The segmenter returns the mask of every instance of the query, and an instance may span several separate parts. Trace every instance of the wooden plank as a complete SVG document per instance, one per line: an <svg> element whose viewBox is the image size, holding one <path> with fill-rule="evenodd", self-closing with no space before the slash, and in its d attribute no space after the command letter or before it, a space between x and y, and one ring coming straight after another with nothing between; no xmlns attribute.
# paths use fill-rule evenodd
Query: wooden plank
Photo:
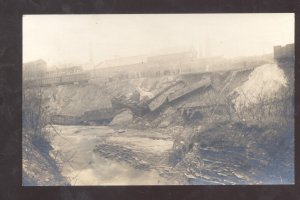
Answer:
<svg viewBox="0 0 300 200"><path fill-rule="evenodd" d="M186 87L179 91L172 93L168 95L168 101L171 102L175 100L192 92L202 87L209 86L211 84L211 80L209 78L205 78L207 79L204 79L196 83Z"/></svg>
<svg viewBox="0 0 300 200"><path fill-rule="evenodd" d="M183 87L183 83L181 82L177 82L179 83L173 84L173 85L169 87L158 95L153 99L152 100L148 105L148 106L151 112L152 111L153 111L157 109L164 104L167 100L168 95L175 90L175 91L182 87Z"/></svg>
<svg viewBox="0 0 300 200"><path fill-rule="evenodd" d="M166 93L162 94L156 98L152 101L151 102L148 106L151 111L153 111L160 107L167 99L168 94L164 94Z"/></svg>

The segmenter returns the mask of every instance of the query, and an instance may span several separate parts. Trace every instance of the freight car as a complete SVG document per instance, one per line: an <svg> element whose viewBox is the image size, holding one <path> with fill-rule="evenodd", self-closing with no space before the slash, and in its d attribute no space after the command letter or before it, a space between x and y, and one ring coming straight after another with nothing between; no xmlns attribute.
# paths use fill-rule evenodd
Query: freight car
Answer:
<svg viewBox="0 0 300 200"><path fill-rule="evenodd" d="M29 80L24 80L24 85L25 87L29 87L42 86L43 87L55 85L76 84L79 84L88 82L90 78L90 73L86 72L81 72L79 73L70 74L66 75L62 75L54 77L50 77L46 75L45 77L37 79Z"/></svg>
<svg viewBox="0 0 300 200"><path fill-rule="evenodd" d="M49 123L53 124L62 125L75 125L80 124L81 120L80 117L65 115L53 115L49 117Z"/></svg>
<svg viewBox="0 0 300 200"><path fill-rule="evenodd" d="M116 110L120 110L124 108L129 108L132 112L138 116L141 116L145 114L148 110L147 105L144 104L144 102L139 103L137 102L132 101L118 97L115 97L111 99L111 101L112 107Z"/></svg>
<svg viewBox="0 0 300 200"><path fill-rule="evenodd" d="M61 77L61 84L62 84L83 83L88 82L90 78L90 73L86 72L82 72L82 73L71 74L67 75Z"/></svg>
<svg viewBox="0 0 300 200"><path fill-rule="evenodd" d="M84 112L84 113L81 117L81 119L82 123L87 124L106 124L110 123L113 118L118 112L116 111L112 108L103 108L101 109L88 111Z"/></svg>
<svg viewBox="0 0 300 200"><path fill-rule="evenodd" d="M198 90L202 88L209 87L211 84L211 79L208 77L206 77L200 81L197 82L188 86L187 86L180 90L175 92L168 95L168 102L172 102L181 98L188 95L189 94Z"/></svg>

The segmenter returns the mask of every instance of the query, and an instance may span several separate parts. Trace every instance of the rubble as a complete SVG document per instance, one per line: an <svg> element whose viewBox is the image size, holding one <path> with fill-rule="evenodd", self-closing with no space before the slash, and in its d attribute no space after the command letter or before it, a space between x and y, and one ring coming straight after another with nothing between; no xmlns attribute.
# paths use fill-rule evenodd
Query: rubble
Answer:
<svg viewBox="0 0 300 200"><path fill-rule="evenodd" d="M185 84L181 81L178 81L166 88L156 96L152 99L148 105L150 111L154 111L161 107L164 103L168 101L168 97L170 94L175 92L183 88L184 88Z"/></svg>

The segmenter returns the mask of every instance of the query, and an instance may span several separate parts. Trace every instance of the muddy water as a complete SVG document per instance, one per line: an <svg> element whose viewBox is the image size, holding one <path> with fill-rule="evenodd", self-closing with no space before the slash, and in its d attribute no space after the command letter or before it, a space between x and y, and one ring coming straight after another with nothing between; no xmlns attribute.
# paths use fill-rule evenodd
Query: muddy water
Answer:
<svg viewBox="0 0 300 200"><path fill-rule="evenodd" d="M101 157L99 154L92 152L96 144L105 140L109 140L119 142L127 143L145 150L145 154L150 149L155 152L155 148L150 148L156 146L158 154L171 148L173 143L170 141L164 140L155 140L143 137L144 138L134 137L125 137L124 134L119 137L117 133L109 127L101 126L55 126L56 129L61 131L61 135L53 137L52 145L54 149L53 154L57 151L61 152L61 156L63 159L68 161L61 165L62 174L66 177L68 177L72 185L146 185L169 184L168 181L161 177L159 175L156 171L143 171L134 168L125 163L118 162Z"/></svg>

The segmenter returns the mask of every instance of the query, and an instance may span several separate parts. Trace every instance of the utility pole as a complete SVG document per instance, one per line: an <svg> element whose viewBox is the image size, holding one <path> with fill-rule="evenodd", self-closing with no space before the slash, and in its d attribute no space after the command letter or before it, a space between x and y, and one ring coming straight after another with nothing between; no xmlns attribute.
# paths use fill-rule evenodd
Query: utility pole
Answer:
<svg viewBox="0 0 300 200"><path fill-rule="evenodd" d="M96 76L95 71L96 73L95 66L93 60L93 53L92 44L90 40L89 45L89 62L91 66L92 64L93 70L93 76L95 77Z"/></svg>

